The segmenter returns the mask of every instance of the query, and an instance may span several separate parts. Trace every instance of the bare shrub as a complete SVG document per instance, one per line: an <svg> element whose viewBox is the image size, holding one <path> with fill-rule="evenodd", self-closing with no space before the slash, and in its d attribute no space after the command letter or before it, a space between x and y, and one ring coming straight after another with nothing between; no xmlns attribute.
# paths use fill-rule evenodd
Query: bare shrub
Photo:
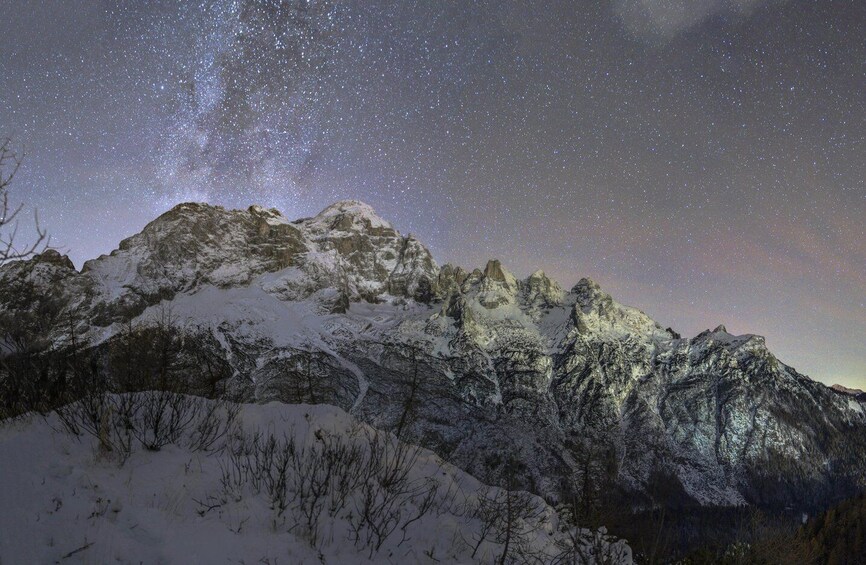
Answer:
<svg viewBox="0 0 866 565"><path fill-rule="evenodd" d="M492 545L496 563L537 561L542 558L532 549L534 540L545 517L545 506L541 500L528 492L515 490L520 465L514 460L508 460L505 467L505 479L508 489L482 487L468 503L468 513L470 517L477 520L480 524L478 529L467 542L472 549L472 557L475 558L483 545Z"/></svg>
<svg viewBox="0 0 866 565"><path fill-rule="evenodd" d="M266 497L274 514L273 527L288 525L287 530L302 536L314 547L319 547L323 540L320 530L323 515L349 522L352 540L358 548L369 548L371 556L399 528L407 538L408 528L434 509L439 501L437 483L426 478L412 478L412 470L418 462L419 448L401 443L391 435L373 430L357 430L348 435L316 430L314 442L300 445L291 434L280 439L271 434L236 434L228 445L221 463L223 499L239 501L247 490Z"/></svg>
<svg viewBox="0 0 866 565"><path fill-rule="evenodd" d="M77 400L57 408L56 412L64 430L76 436L89 436L97 438L101 452L115 454L122 464L131 454L135 445L151 451L157 451L169 444L181 445L195 451L217 451L223 448L236 422L239 406L223 401L213 401L166 391L147 391L135 393L116 394L108 391L102 382L94 380Z"/></svg>
<svg viewBox="0 0 866 565"><path fill-rule="evenodd" d="M240 409L240 405L227 401L204 402L196 421L191 427L191 432L188 437L187 447L193 451L210 452L220 450L224 447L232 431L236 426Z"/></svg>
<svg viewBox="0 0 866 565"><path fill-rule="evenodd" d="M405 518L405 507L422 499L425 494L425 485L423 481L410 479L409 474L417 462L420 454L419 448L401 442L390 436L380 432L370 432L367 436L369 458L364 473L365 479L360 488L360 497L356 498L355 505L356 514L350 520L356 545L370 548L370 552L377 551Z"/></svg>
<svg viewBox="0 0 866 565"><path fill-rule="evenodd" d="M538 498L525 491L516 491L485 487L479 491L472 516L480 522L479 530L474 534L472 558L476 557L479 550L485 542L499 546L493 551L498 554L495 560L499 564L532 560L537 557L530 546L544 517L544 507Z"/></svg>
<svg viewBox="0 0 866 565"><path fill-rule="evenodd" d="M120 397L124 421L129 423L131 433L143 447L154 452L169 444L176 444L198 418L202 405L200 399L163 390L154 390Z"/></svg>

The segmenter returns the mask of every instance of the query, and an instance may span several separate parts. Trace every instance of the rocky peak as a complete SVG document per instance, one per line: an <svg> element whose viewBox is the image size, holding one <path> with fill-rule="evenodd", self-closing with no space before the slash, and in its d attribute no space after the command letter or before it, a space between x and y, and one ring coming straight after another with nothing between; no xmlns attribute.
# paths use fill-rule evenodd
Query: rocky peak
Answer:
<svg viewBox="0 0 866 565"><path fill-rule="evenodd" d="M456 294L447 298L443 305L443 311L446 316L454 320L456 327L461 330L466 330L475 323L472 314L471 309L464 295Z"/></svg>
<svg viewBox="0 0 866 565"><path fill-rule="evenodd" d="M404 237L368 205L356 200L343 200L330 205L314 217L288 222L277 211L266 211L257 207L250 210L260 218L260 230L278 230L286 226L299 231L309 250L298 262L300 269L306 274L306 278L286 277L281 294L293 297L304 296L315 290L325 287L339 288L353 300L378 301L383 294L413 298L421 302L428 302L440 294L438 281L439 269L428 249L411 234Z"/></svg>
<svg viewBox="0 0 866 565"><path fill-rule="evenodd" d="M484 276L494 281L501 282L507 282L506 275L501 263L498 259L492 259L488 261L483 272Z"/></svg>
<svg viewBox="0 0 866 565"><path fill-rule="evenodd" d="M771 367L778 367L778 362L766 346L765 337L753 334L735 335L728 332L724 325L719 325L713 331L705 330L689 341L694 350L706 353L724 351L725 355L729 355L742 365L758 364L767 365Z"/></svg>
<svg viewBox="0 0 866 565"><path fill-rule="evenodd" d="M410 234L402 239L402 246L399 250L397 262L390 274L387 285L388 292L394 295L411 297L420 302L427 303L440 294L438 279L438 268L430 252L423 244Z"/></svg>
<svg viewBox="0 0 866 565"><path fill-rule="evenodd" d="M78 275L70 259L66 256L53 249L48 249L40 254L36 254L28 259L0 263L0 312L5 304L8 308L12 303L15 308L29 309L39 302L27 289L37 289L42 288L45 297L59 298L61 292L59 287L69 280L75 279Z"/></svg>
<svg viewBox="0 0 866 565"><path fill-rule="evenodd" d="M192 244L200 245L204 243L222 218L229 216L236 222L240 224L240 218L222 207L199 203L187 202L176 205L147 224L141 232L121 241L118 250L125 251L135 248L147 247L152 249L162 246L182 243L185 245L177 251L188 251L187 245Z"/></svg>
<svg viewBox="0 0 866 565"><path fill-rule="evenodd" d="M253 205L248 208L249 214L254 218L260 235L264 236L273 231L281 231L286 232L290 230L297 231L283 215L280 211L275 208L267 209L257 205Z"/></svg>
<svg viewBox="0 0 866 565"><path fill-rule="evenodd" d="M148 306L181 293L194 292L208 284L223 288L249 284L255 277L297 265L300 259L309 250L302 233L295 227L288 224L278 211L255 206L245 210L228 210L222 207L196 203L183 203L174 207L151 222L139 233L126 239L110 254L86 262L82 270L82 284L93 288L94 307L118 317L125 312L139 312ZM113 320L106 315L99 323L109 323Z"/></svg>
<svg viewBox="0 0 866 565"><path fill-rule="evenodd" d="M765 344L765 339L761 336L753 334L734 335L728 332L724 325L718 325L715 329L711 330L707 329L696 336L693 341L695 342L706 341L710 341L727 346L738 347L746 343L761 344Z"/></svg>
<svg viewBox="0 0 866 565"><path fill-rule="evenodd" d="M505 304L515 303L518 287L516 278L506 269L502 266L499 260L491 259L488 262L484 270L478 286L478 300L485 307L489 309L493 309Z"/></svg>
<svg viewBox="0 0 866 565"><path fill-rule="evenodd" d="M601 307L612 302L612 297L603 291L598 283L588 278L584 277L571 289L571 294L575 295L578 304L584 308Z"/></svg>
<svg viewBox="0 0 866 565"><path fill-rule="evenodd" d="M462 293L464 284L470 275L461 267L447 263L440 268L438 279L439 296L447 299L450 295Z"/></svg>
<svg viewBox="0 0 866 565"><path fill-rule="evenodd" d="M383 235L394 236L396 232L390 223L381 218L372 207L365 203L355 200L341 200L327 207L314 217L300 222L309 231L314 234L321 234L326 233L332 235L342 232L364 233L371 235Z"/></svg>
<svg viewBox="0 0 866 565"><path fill-rule="evenodd" d="M635 308L623 305L613 300L610 294L603 291L599 284L588 278L583 278L572 288L571 293L575 298L575 304L570 319L580 333L592 332L607 339L616 336L620 337L628 335L650 341L655 339L662 340L670 340L672 335L643 312Z"/></svg>
<svg viewBox="0 0 866 565"><path fill-rule="evenodd" d="M564 292L559 283L551 279L541 270L537 270L523 281L521 281L521 294L523 302L528 308L547 308L561 303L564 296Z"/></svg>
<svg viewBox="0 0 866 565"><path fill-rule="evenodd" d="M478 285L484 279L484 275L482 270L478 268L474 268L467 276L464 282L464 290Z"/></svg>
<svg viewBox="0 0 866 565"><path fill-rule="evenodd" d="M230 210L217 206L193 203L179 204L149 223L142 232L124 240L113 254L86 262L83 272L102 297L114 304L124 304L124 311L137 311L178 293L193 292L207 285L222 287L247 285L266 273L276 273L267 284L267 291L289 300L302 299L323 289L338 289L342 293L340 307L345 308L345 299L378 301L384 293L428 302L438 294L438 267L427 249L414 236L403 237L367 205L356 201L342 201L328 207L315 217L292 222L277 210L254 205L245 210Z"/></svg>
<svg viewBox="0 0 866 565"><path fill-rule="evenodd" d="M537 280L538 281L548 281L548 282L552 281L546 274L542 269L538 269L529 275L526 280L529 281Z"/></svg>
<svg viewBox="0 0 866 565"><path fill-rule="evenodd" d="M62 254L58 251L54 249L48 249L43 252L33 257L33 261L37 263L41 263L53 265L65 269L74 271L75 269L74 265L68 256Z"/></svg>

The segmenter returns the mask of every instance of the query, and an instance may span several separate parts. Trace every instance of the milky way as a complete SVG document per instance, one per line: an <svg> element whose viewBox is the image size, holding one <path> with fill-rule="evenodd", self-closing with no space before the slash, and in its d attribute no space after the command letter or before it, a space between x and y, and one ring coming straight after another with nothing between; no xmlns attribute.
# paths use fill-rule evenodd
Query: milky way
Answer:
<svg viewBox="0 0 866 565"><path fill-rule="evenodd" d="M12 135L28 152L13 195L38 209L56 244L78 263L104 252L176 203L192 199L238 208L254 203L278 207L289 217L308 216L341 197L365 200L403 231L415 233L440 259L473 268L496 256L519 276L541 267L567 286L588 275L619 299L688 335L724 322L733 333L762 333L782 360L823 381L866 386L866 2L745 0L552 2L289 2L254 0L179 2L43 2L15 0L5 3L0 28L0 135Z"/></svg>

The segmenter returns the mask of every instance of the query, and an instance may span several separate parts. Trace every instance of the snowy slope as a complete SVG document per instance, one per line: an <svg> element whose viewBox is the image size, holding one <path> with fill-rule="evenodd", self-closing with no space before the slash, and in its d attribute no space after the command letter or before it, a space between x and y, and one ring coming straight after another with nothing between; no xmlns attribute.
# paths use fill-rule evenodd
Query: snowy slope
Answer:
<svg viewBox="0 0 866 565"><path fill-rule="evenodd" d="M108 562L144 563L490 563L504 550L492 537L478 544L485 521L471 511L479 496L492 497L503 495L499 489L489 489L428 451L422 449L407 459L407 484L422 494L399 498L398 521L378 548L367 542L364 528L359 542L352 527L365 503L353 492L344 508L331 512L332 498L324 503L314 536L309 532L298 500L280 515L264 488L257 492L250 481L231 482L237 470L229 453L243 451L241 439L226 440L227 447L206 452L191 450L182 440L152 452L136 446L125 462L99 448L97 439L86 435L79 438L64 431L56 413L45 419L30 416L0 425L0 563ZM312 450L326 442L341 442L367 449L367 435L375 433L335 407L271 404L242 406L233 436L249 438L256 430L281 442L291 439L298 450ZM568 547L568 539L554 511L537 498L526 498L538 508L521 551L548 561ZM599 547L617 563L631 563L630 550L623 542L608 542L604 535L583 530L583 553L589 555ZM428 491L433 495L427 511L419 511Z"/></svg>

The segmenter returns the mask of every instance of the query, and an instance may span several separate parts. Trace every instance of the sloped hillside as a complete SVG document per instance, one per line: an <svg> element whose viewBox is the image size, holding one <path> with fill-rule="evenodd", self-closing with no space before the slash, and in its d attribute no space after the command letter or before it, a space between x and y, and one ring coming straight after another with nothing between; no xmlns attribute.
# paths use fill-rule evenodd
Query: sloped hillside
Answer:
<svg viewBox="0 0 866 565"><path fill-rule="evenodd" d="M426 450L410 446L358 422L336 407L271 404L235 406L165 393L152 392L101 398L96 421L87 414L96 401L89 399L43 418L32 415L0 423L0 560L4 563L139 563L428 563L447 562L476 563L541 561L631 563L629 547L600 533L566 527L554 510L532 495L487 487Z"/></svg>

